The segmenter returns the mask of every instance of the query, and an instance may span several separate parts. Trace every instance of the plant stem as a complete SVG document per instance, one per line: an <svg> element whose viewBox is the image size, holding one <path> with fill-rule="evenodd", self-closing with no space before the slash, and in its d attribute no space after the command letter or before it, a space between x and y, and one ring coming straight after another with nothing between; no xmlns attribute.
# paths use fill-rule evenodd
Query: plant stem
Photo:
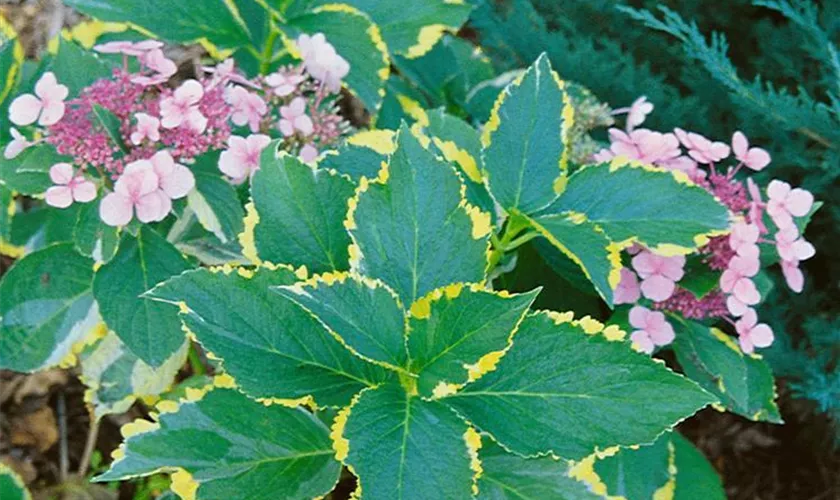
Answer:
<svg viewBox="0 0 840 500"><path fill-rule="evenodd" d="M188 359L194 375L198 375L200 376L206 374L206 369L202 361L199 353L195 344L191 343L189 350Z"/></svg>
<svg viewBox="0 0 840 500"><path fill-rule="evenodd" d="M272 29L269 34L261 57L260 68L259 70L260 74L264 75L268 73L272 61L273 49L276 40L279 34L279 30Z"/></svg>
<svg viewBox="0 0 840 500"><path fill-rule="evenodd" d="M99 427L99 420L95 417L91 419L89 432L81 459L78 472L79 477L84 478L87 473L93 451L95 447L98 435Z"/></svg>

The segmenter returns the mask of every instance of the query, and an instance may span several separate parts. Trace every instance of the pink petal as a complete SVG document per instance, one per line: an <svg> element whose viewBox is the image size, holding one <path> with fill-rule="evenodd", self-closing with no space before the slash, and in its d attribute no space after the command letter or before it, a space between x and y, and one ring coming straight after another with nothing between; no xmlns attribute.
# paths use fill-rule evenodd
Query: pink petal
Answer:
<svg viewBox="0 0 840 500"><path fill-rule="evenodd" d="M66 186L62 185L60 186L53 186L47 189L45 199L48 205L59 208L67 208L72 204L73 200L71 189Z"/></svg>
<svg viewBox="0 0 840 500"><path fill-rule="evenodd" d="M753 353L754 349L751 341L750 340L749 335L743 335L739 337L739 344L741 348L744 353L749 354Z"/></svg>
<svg viewBox="0 0 840 500"><path fill-rule="evenodd" d="M756 276L760 267L760 261L757 259L753 259L740 256L735 256L730 260L728 268L741 276L748 277Z"/></svg>
<svg viewBox="0 0 840 500"><path fill-rule="evenodd" d="M200 82L192 79L186 81L174 92L174 96L177 101L190 104L195 104L200 101L204 94L204 89Z"/></svg>
<svg viewBox="0 0 840 500"><path fill-rule="evenodd" d="M673 295L675 288L675 282L661 275L655 275L641 281L641 291L644 296L649 299L658 302L664 301Z"/></svg>
<svg viewBox="0 0 840 500"><path fill-rule="evenodd" d="M804 276L797 262L789 262L783 261L781 264L783 274L790 289L796 293L800 293L803 289L804 285Z"/></svg>
<svg viewBox="0 0 840 500"><path fill-rule="evenodd" d="M23 94L15 99L11 104L9 108L9 115L11 122L17 125L22 126L30 125L36 121L42 109L42 105L41 100L31 94Z"/></svg>
<svg viewBox="0 0 840 500"><path fill-rule="evenodd" d="M737 253L740 256L744 258L752 261L759 260L760 256L760 250L757 244L745 244L738 248Z"/></svg>
<svg viewBox="0 0 840 500"><path fill-rule="evenodd" d="M127 224L131 221L133 214L133 207L130 198L123 196L115 192L105 196L100 203L99 211L102 221L111 226L123 226Z"/></svg>
<svg viewBox="0 0 840 500"><path fill-rule="evenodd" d="M632 326L638 329L643 329L647 328L648 317L651 311L643 306L634 306L629 312L629 321Z"/></svg>
<svg viewBox="0 0 840 500"><path fill-rule="evenodd" d="M650 252L646 251L642 251L632 258L631 263L634 269L642 278L646 278L657 271L657 266L658 260L656 256Z"/></svg>
<svg viewBox="0 0 840 500"><path fill-rule="evenodd" d="M271 139L268 135L262 134L251 134L246 140L248 150L251 151L261 152L271 141Z"/></svg>
<svg viewBox="0 0 840 500"><path fill-rule="evenodd" d="M749 146L746 136L740 131L736 131L733 135L732 140L732 149L738 159L742 161L746 154Z"/></svg>
<svg viewBox="0 0 840 500"><path fill-rule="evenodd" d="M65 86L59 84L53 72L46 72L41 77L36 84L34 90L36 95L43 101L61 101L65 99L69 93L69 89Z"/></svg>
<svg viewBox="0 0 840 500"><path fill-rule="evenodd" d="M58 101L50 101L43 109L38 122L42 126L51 126L61 120L65 113L65 106L64 102Z"/></svg>
<svg viewBox="0 0 840 500"><path fill-rule="evenodd" d="M630 339L634 346L635 347L642 352L649 354L653 353L654 348L654 344L645 331L638 330L633 332L630 336Z"/></svg>
<svg viewBox="0 0 840 500"><path fill-rule="evenodd" d="M57 163L50 168L49 175L53 183L65 185L70 183L74 176L74 169L69 163Z"/></svg>
<svg viewBox="0 0 840 500"><path fill-rule="evenodd" d="M812 207L814 200L813 196L809 191L799 188L791 190L787 197L785 205L792 216L801 217L806 215Z"/></svg>
<svg viewBox="0 0 840 500"><path fill-rule="evenodd" d="M660 327L648 332L651 339L655 345L662 346L670 344L675 339L675 333L671 324L665 321Z"/></svg>
<svg viewBox="0 0 840 500"><path fill-rule="evenodd" d="M684 276L685 257L680 255L676 256L668 257L662 257L661 274L667 278L675 282L679 281Z"/></svg>
<svg viewBox="0 0 840 500"><path fill-rule="evenodd" d="M192 171L183 165L176 164L170 175L161 178L161 188L166 195L173 199L178 199L187 195L195 186L195 179Z"/></svg>
<svg viewBox="0 0 840 500"><path fill-rule="evenodd" d="M207 129L208 120L200 111L197 107L192 107L188 112L186 117L186 121L190 128L197 133L201 134Z"/></svg>
<svg viewBox="0 0 840 500"><path fill-rule="evenodd" d="M773 342L774 336L772 329L766 324L758 324L750 333L750 340L754 346L762 348L770 346Z"/></svg>
<svg viewBox="0 0 840 500"><path fill-rule="evenodd" d="M291 121L285 119L281 119L279 123L279 129L284 136L288 137L294 135L294 127Z"/></svg>
<svg viewBox="0 0 840 500"><path fill-rule="evenodd" d="M809 259L815 255L815 249L813 245L809 242L803 239L800 239L793 243L792 247L794 255L797 260L802 261Z"/></svg>
<svg viewBox="0 0 840 500"><path fill-rule="evenodd" d="M87 180L80 180L71 189L73 198L77 201L83 203L89 202L96 198L97 194L96 185L92 182Z"/></svg>
<svg viewBox="0 0 840 500"><path fill-rule="evenodd" d="M640 290L638 280L635 274L630 270L626 268L622 268L620 272L620 281L614 293L613 301L615 305L622 304L631 304L637 302L640 297Z"/></svg>
<svg viewBox="0 0 840 500"><path fill-rule="evenodd" d="M740 278L735 284L732 290L733 295L746 305L755 305L759 303L761 299L761 297L753 281L747 278Z"/></svg>
<svg viewBox="0 0 840 500"><path fill-rule="evenodd" d="M723 292L730 293L734 287L734 286L737 281L741 276L737 272L730 269L726 269L722 274L720 278L720 286Z"/></svg>
<svg viewBox="0 0 840 500"><path fill-rule="evenodd" d="M296 128L305 136L309 135L314 131L314 126L312 121L309 116L304 115L296 118L294 123Z"/></svg>
<svg viewBox="0 0 840 500"><path fill-rule="evenodd" d="M747 305L742 302L732 295L727 297L727 308L732 315L736 317L742 316L749 309Z"/></svg>
<svg viewBox="0 0 840 500"><path fill-rule="evenodd" d="M767 151L761 148L751 148L746 158L745 165L749 168L755 171L762 171L771 161L771 156Z"/></svg>
<svg viewBox="0 0 840 500"><path fill-rule="evenodd" d="M244 179L248 174L248 170L241 157L232 150L227 150L222 152L219 159L219 168L221 172L236 180Z"/></svg>
<svg viewBox="0 0 840 500"><path fill-rule="evenodd" d="M137 218L142 222L148 223L163 220L171 209L171 200L159 189L141 197L137 202L135 206L137 214Z"/></svg>
<svg viewBox="0 0 840 500"><path fill-rule="evenodd" d="M315 147L310 144L305 144L301 149L299 153L299 157L303 162L308 163L315 161L317 159L319 152Z"/></svg>
<svg viewBox="0 0 840 500"><path fill-rule="evenodd" d="M776 180L772 180L769 184L767 188L767 192L768 196L771 200L778 200L780 201L785 199L791 190L791 186L787 183L782 181Z"/></svg>

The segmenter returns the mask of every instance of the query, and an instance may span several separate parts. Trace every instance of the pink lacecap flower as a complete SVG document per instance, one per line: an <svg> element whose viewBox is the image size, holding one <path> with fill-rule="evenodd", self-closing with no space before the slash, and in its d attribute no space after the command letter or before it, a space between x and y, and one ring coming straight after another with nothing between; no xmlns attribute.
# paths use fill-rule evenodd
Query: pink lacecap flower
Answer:
<svg viewBox="0 0 840 500"><path fill-rule="evenodd" d="M640 289L638 280L636 274L632 271L626 268L622 268L620 272L620 281L614 292L613 300L614 304L629 304L636 303L640 297Z"/></svg>
<svg viewBox="0 0 840 500"><path fill-rule="evenodd" d="M798 262L809 259L815 255L815 249L812 244L807 241L799 235L799 231L795 225L790 225L779 230L775 236L777 250L781 259L785 261Z"/></svg>
<svg viewBox="0 0 840 500"><path fill-rule="evenodd" d="M767 325L762 323L758 325L758 320L757 315L754 309L748 308L740 319L734 324L739 337L739 343L743 351L748 354L753 352L755 347L765 348L771 345L774 339L774 335L772 329Z"/></svg>
<svg viewBox="0 0 840 500"><path fill-rule="evenodd" d="M49 126L55 124L64 116L65 110L64 100L67 98L69 91L67 87L58 83L55 76L52 72L45 72L35 86L35 95L29 94L24 94L16 98L9 107L10 120L15 124L21 126L29 125L37 121L40 126Z"/></svg>
<svg viewBox="0 0 840 500"><path fill-rule="evenodd" d="M148 68L160 74L168 77L173 75L177 72L177 68L176 64L165 56L162 50L158 49L154 49L142 54L139 59Z"/></svg>
<svg viewBox="0 0 840 500"><path fill-rule="evenodd" d="M11 126L10 130L13 140L8 143L4 151L4 159L12 159L16 157L27 148L33 144L15 128Z"/></svg>
<svg viewBox="0 0 840 500"><path fill-rule="evenodd" d="M744 311L746 306L758 304L761 299L759 292L751 278L759 272L760 263L757 257L751 258L739 256L735 256L730 261L729 267L721 274L720 283L722 291L731 295L727 300L727 306L733 315L740 316Z"/></svg>
<svg viewBox="0 0 840 500"><path fill-rule="evenodd" d="M608 132L612 143L609 150L616 156L621 156L649 163L654 163L675 158L680 155L679 143L673 134L664 134L646 129L638 129L628 133L612 127Z"/></svg>
<svg viewBox="0 0 840 500"><path fill-rule="evenodd" d="M114 185L114 192L110 193L103 198L100 204L100 218L107 224L113 226L123 226L129 223L135 214L141 222L150 222L163 220L171 209L171 199L159 188L160 180L154 169L152 162L148 160L140 160L128 164L120 177Z"/></svg>
<svg viewBox="0 0 840 500"><path fill-rule="evenodd" d="M769 199L767 203L767 212L779 228L783 228L793 224L793 217L801 217L807 215L811 209L814 201L813 195L807 190L800 188L791 188L790 184L777 180L772 180L768 186L767 191Z"/></svg>
<svg viewBox="0 0 840 500"><path fill-rule="evenodd" d="M799 293L804 289L804 276L799 266L799 261L783 261L781 263L781 268L787 284L792 291Z"/></svg>
<svg viewBox="0 0 840 500"><path fill-rule="evenodd" d="M171 199L178 199L187 195L195 186L195 179L192 171L183 165L176 163L168 151L164 150L156 153L149 159L152 165L154 171L158 178L158 188Z"/></svg>
<svg viewBox="0 0 840 500"><path fill-rule="evenodd" d="M190 79L186 81L176 90L172 96L162 99L160 105L161 123L164 128L171 129L186 125L193 130L199 133L203 133L207 126L207 119L201 112L198 105L204 94L204 89L198 81Z"/></svg>
<svg viewBox="0 0 840 500"><path fill-rule="evenodd" d="M258 94L250 92L239 86L235 86L230 88L226 95L226 100L233 108L233 112L231 116L231 121L236 125L241 126L248 124L251 131L255 133L259 131L262 118L268 113L268 107L266 103Z"/></svg>
<svg viewBox="0 0 840 500"><path fill-rule="evenodd" d="M645 120L647 115L653 111L654 105L646 100L646 96L641 96L635 100L629 108L626 120L627 130L631 131L636 127L642 124Z"/></svg>
<svg viewBox="0 0 840 500"><path fill-rule="evenodd" d="M156 142L160 140L160 133L159 131L160 123L159 119L145 113L137 113L135 116L137 123L135 131L130 136L131 142L135 145L140 145L145 138L152 142Z"/></svg>
<svg viewBox="0 0 840 500"><path fill-rule="evenodd" d="M301 149L299 153L299 157L303 162L308 163L314 162L317 158L319 154L318 150L311 144L305 144Z"/></svg>
<svg viewBox="0 0 840 500"><path fill-rule="evenodd" d="M729 146L722 142L713 142L699 134L691 132L687 132L677 127L674 132L679 140L689 151L689 155L699 163L707 164L717 162L729 156L730 152Z"/></svg>
<svg viewBox="0 0 840 500"><path fill-rule="evenodd" d="M771 157L765 149L754 147L750 149L748 141L744 134L737 130L733 135L732 140L732 147L735 157L747 167L755 171L759 171L765 168L771 162Z"/></svg>
<svg viewBox="0 0 840 500"><path fill-rule="evenodd" d="M287 72L278 71L267 76L265 81L269 86L273 88L273 92L280 97L284 97L290 95L296 91L298 86L305 80L304 76L298 73L292 72L285 73Z"/></svg>
<svg viewBox="0 0 840 500"><path fill-rule="evenodd" d="M683 277L684 273L685 257L681 256L668 257L657 255L649 251L642 251L631 260L633 267L642 279L641 292L647 298L658 302L666 300L674 293L675 283Z"/></svg>
<svg viewBox="0 0 840 500"><path fill-rule="evenodd" d="M760 190L757 184L751 178L747 178L747 185L751 200L748 213L751 223L757 225L761 234L766 234L768 231L763 221L763 208L764 204L762 199Z"/></svg>
<svg viewBox="0 0 840 500"><path fill-rule="evenodd" d="M226 84L228 82L232 82L255 89L261 88L253 82L236 71L235 66L235 62L231 57L215 66L202 66L202 70L213 75L212 81L210 87Z"/></svg>
<svg viewBox="0 0 840 500"><path fill-rule="evenodd" d="M52 166L49 171L49 175L55 185L47 189L45 197L46 202L51 206L59 208L67 208L75 201L83 203L90 202L96 197L97 191L94 183L86 179L81 175L76 175L72 166L67 163L59 163Z"/></svg>
<svg viewBox="0 0 840 500"><path fill-rule="evenodd" d="M733 225L729 238L730 247L739 255L744 257L753 259L758 258L760 252L757 244L759 237L759 227L755 224L749 224L744 222L740 222Z"/></svg>
<svg viewBox="0 0 840 500"><path fill-rule="evenodd" d="M282 117L279 123L279 128L283 135L288 137L294 134L296 130L306 137L313 132L314 126L312 121L306 114L306 100L302 97L296 97L289 105L281 106L280 111Z"/></svg>
<svg viewBox="0 0 840 500"><path fill-rule="evenodd" d="M236 183L240 183L258 169L260 165L260 156L263 150L271 141L269 136L262 134L255 134L245 138L233 135L228 140L228 149L221 153L219 160L219 169Z"/></svg>
<svg viewBox="0 0 840 500"><path fill-rule="evenodd" d="M311 36L304 34L300 35L296 41L307 72L320 81L332 92L338 92L341 87L341 81L350 71L349 63L337 53L334 47L328 42L322 32Z"/></svg>
<svg viewBox="0 0 840 500"><path fill-rule="evenodd" d="M670 344L674 340L675 334L673 328L667 320L662 312L657 311L653 311L641 306L634 306L629 313L629 322L636 330L631 334L630 338L634 345L640 350L649 354L653 352L655 346L662 346Z"/></svg>

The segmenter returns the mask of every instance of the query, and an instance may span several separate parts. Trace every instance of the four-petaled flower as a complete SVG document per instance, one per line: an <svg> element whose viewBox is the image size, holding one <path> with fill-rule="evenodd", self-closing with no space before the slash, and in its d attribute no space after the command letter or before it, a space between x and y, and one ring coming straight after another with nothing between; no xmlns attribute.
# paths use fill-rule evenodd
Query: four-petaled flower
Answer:
<svg viewBox="0 0 840 500"><path fill-rule="evenodd" d="M56 184L46 190L45 199L48 205L59 208L67 208L75 201L83 203L90 202L96 197L97 193L96 185L92 182L86 179L83 175L75 173L73 167L67 163L59 163L52 166L49 171L50 179Z"/></svg>
<svg viewBox="0 0 840 500"><path fill-rule="evenodd" d="M646 96L641 96L635 100L630 107L626 119L627 130L631 131L636 127L642 124L645 120L647 115L653 111L654 105L648 101L647 102Z"/></svg>
<svg viewBox="0 0 840 500"><path fill-rule="evenodd" d="M251 132L255 133L259 131L262 117L266 115L268 111L268 107L265 101L258 95L239 86L233 86L227 93L226 100L234 108L230 120L237 126L249 125Z"/></svg>
<svg viewBox="0 0 840 500"><path fill-rule="evenodd" d="M159 119L145 113L137 113L135 116L137 123L135 131L130 136L131 142L136 145L140 145L145 138L152 142L156 142L160 140L160 135L159 131L160 123Z"/></svg>
<svg viewBox="0 0 840 500"><path fill-rule="evenodd" d="M301 73L278 71L267 76L265 81L269 86L273 88L273 92L280 97L285 97L296 91L298 86L306 79Z"/></svg>
<svg viewBox="0 0 840 500"><path fill-rule="evenodd" d="M171 155L168 151L164 150L158 152L149 159L155 173L158 177L158 188L171 199L178 199L187 195L195 186L195 179L192 171L183 165L176 163Z"/></svg>
<svg viewBox="0 0 840 500"><path fill-rule="evenodd" d="M631 260L633 267L642 279L641 292L647 298L658 302L666 300L674 293L676 283L684 276L685 256L676 256L668 257L657 255L649 251L642 251Z"/></svg>
<svg viewBox="0 0 840 500"><path fill-rule="evenodd" d="M9 107L10 120L15 124L21 126L29 125L37 121L39 125L44 126L55 125L65 114L65 105L64 101L68 96L69 88L58 83L55 76L52 72L45 72L35 85L35 95L29 94L24 94L16 98Z"/></svg>
<svg viewBox="0 0 840 500"><path fill-rule="evenodd" d="M732 141L732 149L736 158L747 167L755 171L759 171L765 168L770 163L771 158L768 152L764 149L755 147L751 148L745 135L741 131L737 131L733 134Z"/></svg>
<svg viewBox="0 0 840 500"><path fill-rule="evenodd" d="M662 312L656 311L652 311L642 306L634 306L629 313L629 322L636 330L632 332L630 338L634 346L639 350L649 354L653 352L655 346L662 346L670 344L674 340L675 334L673 328L667 320Z"/></svg>
<svg viewBox="0 0 840 500"><path fill-rule="evenodd" d="M768 186L767 191L769 199L767 203L767 212L779 228L783 228L793 224L793 217L801 217L807 215L813 205L814 199L812 194L806 190L799 188L792 189L789 183L777 180L772 180Z"/></svg>
<svg viewBox="0 0 840 500"><path fill-rule="evenodd" d="M620 271L620 280L614 292L613 299L614 304L631 304L637 302L640 298L640 289L638 280L636 274L632 271L626 268L622 268Z"/></svg>
<svg viewBox="0 0 840 500"><path fill-rule="evenodd" d="M729 238L729 242L730 248L736 252L740 256L752 259L758 258L760 251L757 244L759 237L759 226L743 222L740 222L733 225Z"/></svg>
<svg viewBox="0 0 840 500"><path fill-rule="evenodd" d="M677 127L674 132L679 140L689 151L689 155L696 161L703 164L715 163L729 156L730 152L729 146L722 142L713 142L701 135L693 132L688 132Z"/></svg>
<svg viewBox="0 0 840 500"><path fill-rule="evenodd" d="M232 135L228 140L228 149L221 154L219 160L219 169L231 178L234 183L241 183L249 176L258 169L260 165L260 156L263 150L272 140L269 136L262 134L249 135L248 139L238 136Z"/></svg>
<svg viewBox="0 0 840 500"><path fill-rule="evenodd" d="M160 180L154 169L153 164L148 160L140 160L128 164L120 177L114 185L114 191L103 198L100 204L100 218L107 224L113 226L123 226L129 223L135 214L140 222L152 222L162 220L167 215L171 208L171 199L159 188Z"/></svg>
<svg viewBox="0 0 840 500"><path fill-rule="evenodd" d="M177 89L171 97L164 98L160 104L161 123L164 128L171 129L186 125L197 133L203 133L206 128L208 120L200 111L198 105L204 94L204 90L200 82L191 79L186 81Z"/></svg>
<svg viewBox="0 0 840 500"><path fill-rule="evenodd" d="M296 97L289 105L281 106L280 111L282 117L279 123L279 128L283 135L288 137L295 134L296 129L304 136L308 136L313 132L314 128L312 120L306 114L306 103L305 99L301 97Z"/></svg>
<svg viewBox="0 0 840 500"><path fill-rule="evenodd" d="M722 291L730 295L727 299L727 307L734 316L740 316L744 314L748 306L757 305L762 297L752 279L759 271L760 263L757 256L752 258L738 256L734 256L730 261L728 268L721 274L720 283Z"/></svg>
<svg viewBox="0 0 840 500"><path fill-rule="evenodd" d="M758 325L758 320L757 315L754 309L748 308L743 315L735 324L736 331L739 336L739 343L743 351L748 354L753 352L755 347L765 348L771 345L774 338L773 330L767 325L762 323Z"/></svg>
<svg viewBox="0 0 840 500"><path fill-rule="evenodd" d="M297 43L305 68L313 77L322 82L332 92L338 92L341 87L341 81L350 71L349 63L337 53L334 47L327 40L322 32L311 36L303 34L298 37Z"/></svg>

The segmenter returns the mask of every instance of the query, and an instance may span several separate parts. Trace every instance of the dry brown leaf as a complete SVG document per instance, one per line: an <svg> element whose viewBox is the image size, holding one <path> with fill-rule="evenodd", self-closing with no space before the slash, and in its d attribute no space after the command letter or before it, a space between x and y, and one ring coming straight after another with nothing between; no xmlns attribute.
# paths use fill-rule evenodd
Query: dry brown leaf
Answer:
<svg viewBox="0 0 840 500"><path fill-rule="evenodd" d="M11 419L10 441L13 446L22 447L32 447L43 453L53 446L57 441L59 437L55 416L51 407L43 407L31 413L16 416Z"/></svg>

